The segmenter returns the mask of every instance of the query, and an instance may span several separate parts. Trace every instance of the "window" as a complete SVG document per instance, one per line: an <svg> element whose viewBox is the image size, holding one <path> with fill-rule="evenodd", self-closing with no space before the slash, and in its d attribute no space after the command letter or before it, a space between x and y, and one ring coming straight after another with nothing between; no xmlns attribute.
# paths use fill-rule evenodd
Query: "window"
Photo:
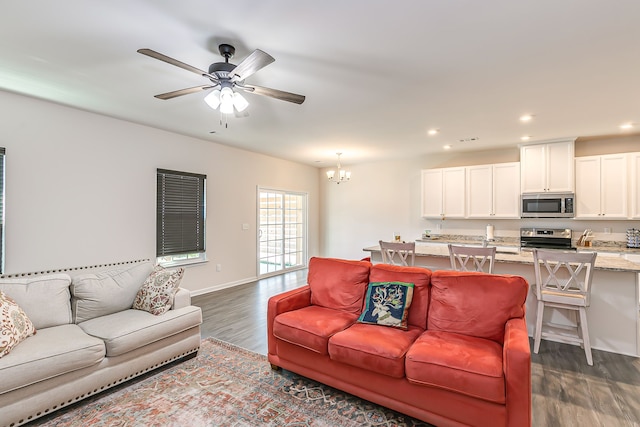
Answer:
<svg viewBox="0 0 640 427"><path fill-rule="evenodd" d="M258 189L259 222L258 273L260 277L306 266L307 226L307 194L265 189Z"/></svg>
<svg viewBox="0 0 640 427"><path fill-rule="evenodd" d="M205 261L205 228L206 210L205 191L206 175L158 169L157 174L157 217L156 228L157 262L162 265L177 265Z"/></svg>
<svg viewBox="0 0 640 427"><path fill-rule="evenodd" d="M5 251L4 226L5 222L4 218L5 206L5 185L4 187L5 180L5 148L0 147L0 274L5 272L4 271L5 264L4 259Z"/></svg>

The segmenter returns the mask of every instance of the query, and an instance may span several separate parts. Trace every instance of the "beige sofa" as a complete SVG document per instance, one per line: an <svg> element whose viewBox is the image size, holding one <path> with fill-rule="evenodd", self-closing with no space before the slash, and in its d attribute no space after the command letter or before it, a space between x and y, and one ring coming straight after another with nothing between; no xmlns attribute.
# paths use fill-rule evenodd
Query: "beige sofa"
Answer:
<svg viewBox="0 0 640 427"><path fill-rule="evenodd" d="M64 273L47 274L16 278L0 279L0 290L13 299L25 312L36 328L36 334L27 338L0 359L0 426L18 426L178 359L197 353L200 343L201 308L190 305L191 300L189 291L180 288L176 294L171 309L163 315L154 315L146 311L131 309L138 290L154 268L149 261L112 267L93 272L71 275Z"/></svg>

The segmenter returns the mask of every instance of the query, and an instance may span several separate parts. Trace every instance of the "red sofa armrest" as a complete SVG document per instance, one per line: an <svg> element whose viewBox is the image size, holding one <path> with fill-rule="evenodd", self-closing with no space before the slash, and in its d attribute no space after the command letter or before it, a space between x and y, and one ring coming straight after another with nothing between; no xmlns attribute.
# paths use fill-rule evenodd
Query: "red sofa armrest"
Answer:
<svg viewBox="0 0 640 427"><path fill-rule="evenodd" d="M305 286L272 296L268 301L267 320L268 344L268 351L271 355L276 353L275 342L273 335L273 326L275 317L282 313L299 309L311 305L311 290L309 285L305 285Z"/></svg>
<svg viewBox="0 0 640 427"><path fill-rule="evenodd" d="M503 367L506 385L507 426L531 426L531 353L525 318L514 318L506 322L503 352Z"/></svg>

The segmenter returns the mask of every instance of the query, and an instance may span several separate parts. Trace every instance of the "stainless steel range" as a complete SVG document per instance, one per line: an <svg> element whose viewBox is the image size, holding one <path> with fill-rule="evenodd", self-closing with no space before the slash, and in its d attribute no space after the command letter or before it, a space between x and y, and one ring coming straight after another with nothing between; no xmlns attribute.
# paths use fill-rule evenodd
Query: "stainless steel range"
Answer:
<svg viewBox="0 0 640 427"><path fill-rule="evenodd" d="M575 250L576 248L572 246L572 242L571 237L572 233L570 229L529 228L520 228L520 245L522 250L532 250L533 248L571 250Z"/></svg>

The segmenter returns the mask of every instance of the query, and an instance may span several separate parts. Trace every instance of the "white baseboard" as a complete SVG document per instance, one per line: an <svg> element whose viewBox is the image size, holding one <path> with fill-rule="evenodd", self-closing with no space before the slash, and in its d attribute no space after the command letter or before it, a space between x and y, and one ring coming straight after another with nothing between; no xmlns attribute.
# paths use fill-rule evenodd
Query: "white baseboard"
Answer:
<svg viewBox="0 0 640 427"><path fill-rule="evenodd" d="M206 288L196 290L191 292L191 296L197 296L224 289L256 281L259 279L256 277L251 278L247 278L231 282L228 282L211 286Z"/></svg>

